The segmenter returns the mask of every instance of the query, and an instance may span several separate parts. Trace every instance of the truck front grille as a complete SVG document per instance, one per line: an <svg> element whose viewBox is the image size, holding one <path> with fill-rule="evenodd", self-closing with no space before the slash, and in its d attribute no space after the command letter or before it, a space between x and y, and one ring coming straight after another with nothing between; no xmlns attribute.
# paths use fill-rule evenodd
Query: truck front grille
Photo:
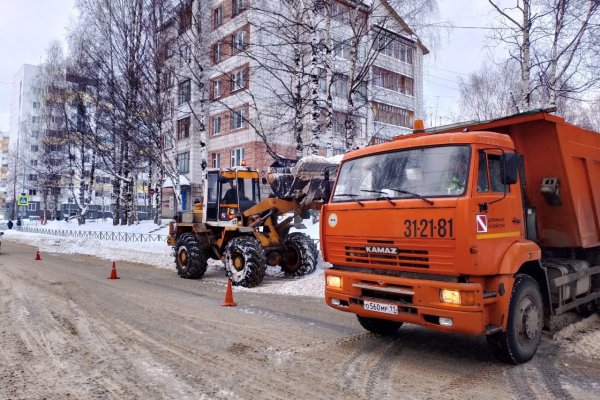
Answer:
<svg viewBox="0 0 600 400"><path fill-rule="evenodd" d="M438 239L425 241L416 239L388 239L380 238L376 239L364 237L342 237L330 236L325 238L324 245L328 260L331 264L358 268L373 269L375 273L388 274L392 275L394 271L400 271L427 272L428 274L451 275L456 271L455 256L456 242L452 239Z"/></svg>
<svg viewBox="0 0 600 400"><path fill-rule="evenodd" d="M415 268L429 268L429 254L428 250L405 249L397 249L397 254L386 254L367 252L364 246L345 246L345 262L352 263L358 265L374 265L391 266Z"/></svg>

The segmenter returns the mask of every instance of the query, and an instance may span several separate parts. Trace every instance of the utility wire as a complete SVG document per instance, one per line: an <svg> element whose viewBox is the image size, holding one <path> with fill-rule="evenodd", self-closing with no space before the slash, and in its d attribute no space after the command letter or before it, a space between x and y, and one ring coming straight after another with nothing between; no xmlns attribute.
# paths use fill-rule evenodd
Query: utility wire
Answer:
<svg viewBox="0 0 600 400"><path fill-rule="evenodd" d="M495 27L473 26L462 26L451 24L447 24L442 23L438 24L433 24L431 25L437 27L441 28L462 29L471 29L490 30L512 30L512 28L502 27Z"/></svg>

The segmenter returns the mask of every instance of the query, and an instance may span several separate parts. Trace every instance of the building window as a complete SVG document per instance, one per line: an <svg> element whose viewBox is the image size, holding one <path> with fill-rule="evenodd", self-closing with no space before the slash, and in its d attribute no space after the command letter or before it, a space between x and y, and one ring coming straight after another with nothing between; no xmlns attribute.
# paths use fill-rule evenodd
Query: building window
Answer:
<svg viewBox="0 0 600 400"><path fill-rule="evenodd" d="M222 94L222 81L218 80L213 82L213 98L216 99L220 98Z"/></svg>
<svg viewBox="0 0 600 400"><path fill-rule="evenodd" d="M39 102L33 102L33 108L35 109L39 108Z"/></svg>
<svg viewBox="0 0 600 400"><path fill-rule="evenodd" d="M190 80L186 80L180 83L179 82L178 95L178 105L181 105L191 100L191 84Z"/></svg>
<svg viewBox="0 0 600 400"><path fill-rule="evenodd" d="M180 67L191 64L192 60L192 53L190 45L184 45L180 47Z"/></svg>
<svg viewBox="0 0 600 400"><path fill-rule="evenodd" d="M381 87L411 96L414 95L414 83L413 79L397 73L377 67L373 67L373 85Z"/></svg>
<svg viewBox="0 0 600 400"><path fill-rule="evenodd" d="M346 75L337 74L333 77L333 81L331 91L332 96L337 97L343 98L347 98L349 94L349 79Z"/></svg>
<svg viewBox="0 0 600 400"><path fill-rule="evenodd" d="M332 115L332 132L337 135L345 135L346 133L345 122L346 117L344 114L336 113L334 111L334 115Z"/></svg>
<svg viewBox="0 0 600 400"><path fill-rule="evenodd" d="M164 149L170 149L174 147L174 138L173 134L165 134L163 137L163 141Z"/></svg>
<svg viewBox="0 0 600 400"><path fill-rule="evenodd" d="M246 84L246 71L247 70L243 69L237 71L233 73L231 80L231 91L233 92L245 88Z"/></svg>
<svg viewBox="0 0 600 400"><path fill-rule="evenodd" d="M412 111L382 103L373 102L374 120L378 122L392 125L405 127L409 128L413 126L414 112Z"/></svg>
<svg viewBox="0 0 600 400"><path fill-rule="evenodd" d="M333 52L335 56L340 57L347 60L350 60L351 56L351 46L349 43L345 42L334 42Z"/></svg>
<svg viewBox="0 0 600 400"><path fill-rule="evenodd" d="M223 49L222 42L216 42L213 49L213 59L215 63L217 63L221 61L223 56L223 52L222 54Z"/></svg>
<svg viewBox="0 0 600 400"><path fill-rule="evenodd" d="M388 56L412 65L413 63L413 47L398 40L390 37L386 35L380 33L378 38L376 38L374 46L379 52Z"/></svg>
<svg viewBox="0 0 600 400"><path fill-rule="evenodd" d="M35 189L29 189L28 191L28 195L31 196L36 196L37 194L37 190Z"/></svg>
<svg viewBox="0 0 600 400"><path fill-rule="evenodd" d="M37 211L37 204L35 203L29 203L28 207L28 211Z"/></svg>
<svg viewBox="0 0 600 400"><path fill-rule="evenodd" d="M36 145L31 145L31 152L38 152L38 146Z"/></svg>
<svg viewBox="0 0 600 400"><path fill-rule="evenodd" d="M232 0L232 16L234 16L243 11L244 10L245 2L244 0Z"/></svg>
<svg viewBox="0 0 600 400"><path fill-rule="evenodd" d="M231 167L240 166L242 165L242 161L244 158L244 148L239 148L231 151Z"/></svg>
<svg viewBox="0 0 600 400"><path fill-rule="evenodd" d="M33 158L30 162L32 167L36 167L38 164L38 160L34 159Z"/></svg>
<svg viewBox="0 0 600 400"><path fill-rule="evenodd" d="M244 117L244 109L242 109L238 110L232 111L232 117L231 115L232 120L231 127L232 130L241 128L243 127Z"/></svg>
<svg viewBox="0 0 600 400"><path fill-rule="evenodd" d="M169 72L163 72L162 76L163 78L163 89L167 89L171 88L173 84L172 74L169 70Z"/></svg>
<svg viewBox="0 0 600 400"><path fill-rule="evenodd" d="M179 33L180 35L184 33L190 29L192 25L192 9L191 5L182 9L179 13Z"/></svg>
<svg viewBox="0 0 600 400"><path fill-rule="evenodd" d="M233 53L236 53L242 51L246 48L246 32L244 29L233 34L232 39L232 43Z"/></svg>
<svg viewBox="0 0 600 400"><path fill-rule="evenodd" d="M190 117L186 117L177 121L177 139L180 140L189 138L190 134Z"/></svg>
<svg viewBox="0 0 600 400"><path fill-rule="evenodd" d="M213 13L213 27L215 27L215 28L219 26L223 23L223 16L222 7L220 6L214 10Z"/></svg>
<svg viewBox="0 0 600 400"><path fill-rule="evenodd" d="M216 135L220 134L221 132L221 128L222 118L221 116L217 116L213 118L213 134Z"/></svg>
<svg viewBox="0 0 600 400"><path fill-rule="evenodd" d="M220 168L220 153L212 153L212 167L215 168Z"/></svg>
<svg viewBox="0 0 600 400"><path fill-rule="evenodd" d="M331 5L331 14L332 18L341 22L343 22L347 23L349 20L349 10L347 6L336 1L333 1Z"/></svg>
<svg viewBox="0 0 600 400"><path fill-rule="evenodd" d="M37 181L38 179L38 178L37 174L29 174L28 177L30 181Z"/></svg>
<svg viewBox="0 0 600 400"><path fill-rule="evenodd" d="M181 153L177 155L177 164L180 175L181 174L189 173L190 154L189 150L188 152Z"/></svg>

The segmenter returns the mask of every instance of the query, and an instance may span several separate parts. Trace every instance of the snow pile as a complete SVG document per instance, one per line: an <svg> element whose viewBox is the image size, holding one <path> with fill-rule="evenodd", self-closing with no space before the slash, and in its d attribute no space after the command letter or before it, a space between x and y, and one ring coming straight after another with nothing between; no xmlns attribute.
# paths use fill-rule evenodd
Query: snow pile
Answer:
<svg viewBox="0 0 600 400"><path fill-rule="evenodd" d="M21 232L13 230L4 231L6 239L19 243L38 247L43 252L69 254L81 254L90 255L109 260L146 264L161 268L174 269L173 257L171 255L171 248L164 242L123 242L99 240L90 238L81 238L61 237L46 235Z"/></svg>
<svg viewBox="0 0 600 400"><path fill-rule="evenodd" d="M600 315L596 314L595 315L566 327L555 334L553 340L566 349L571 352L588 357L600 359Z"/></svg>
<svg viewBox="0 0 600 400"><path fill-rule="evenodd" d="M321 261L317 266L315 272L306 276L298 278L285 278L281 272L279 267L267 267L267 276L278 276L271 280L266 280L258 286L254 288L250 288L236 287L236 290L252 292L253 293L265 293L286 295L305 296L320 298L324 298L324 285L325 281L324 274L324 270L329 264Z"/></svg>

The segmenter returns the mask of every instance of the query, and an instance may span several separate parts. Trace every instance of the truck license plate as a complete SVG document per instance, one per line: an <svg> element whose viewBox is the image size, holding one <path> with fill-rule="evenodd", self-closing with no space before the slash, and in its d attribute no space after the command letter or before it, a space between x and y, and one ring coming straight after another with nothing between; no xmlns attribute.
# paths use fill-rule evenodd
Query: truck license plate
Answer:
<svg viewBox="0 0 600 400"><path fill-rule="evenodd" d="M381 303L365 300L363 303L363 307L365 310L383 313L397 315L398 313L398 307L395 305Z"/></svg>

